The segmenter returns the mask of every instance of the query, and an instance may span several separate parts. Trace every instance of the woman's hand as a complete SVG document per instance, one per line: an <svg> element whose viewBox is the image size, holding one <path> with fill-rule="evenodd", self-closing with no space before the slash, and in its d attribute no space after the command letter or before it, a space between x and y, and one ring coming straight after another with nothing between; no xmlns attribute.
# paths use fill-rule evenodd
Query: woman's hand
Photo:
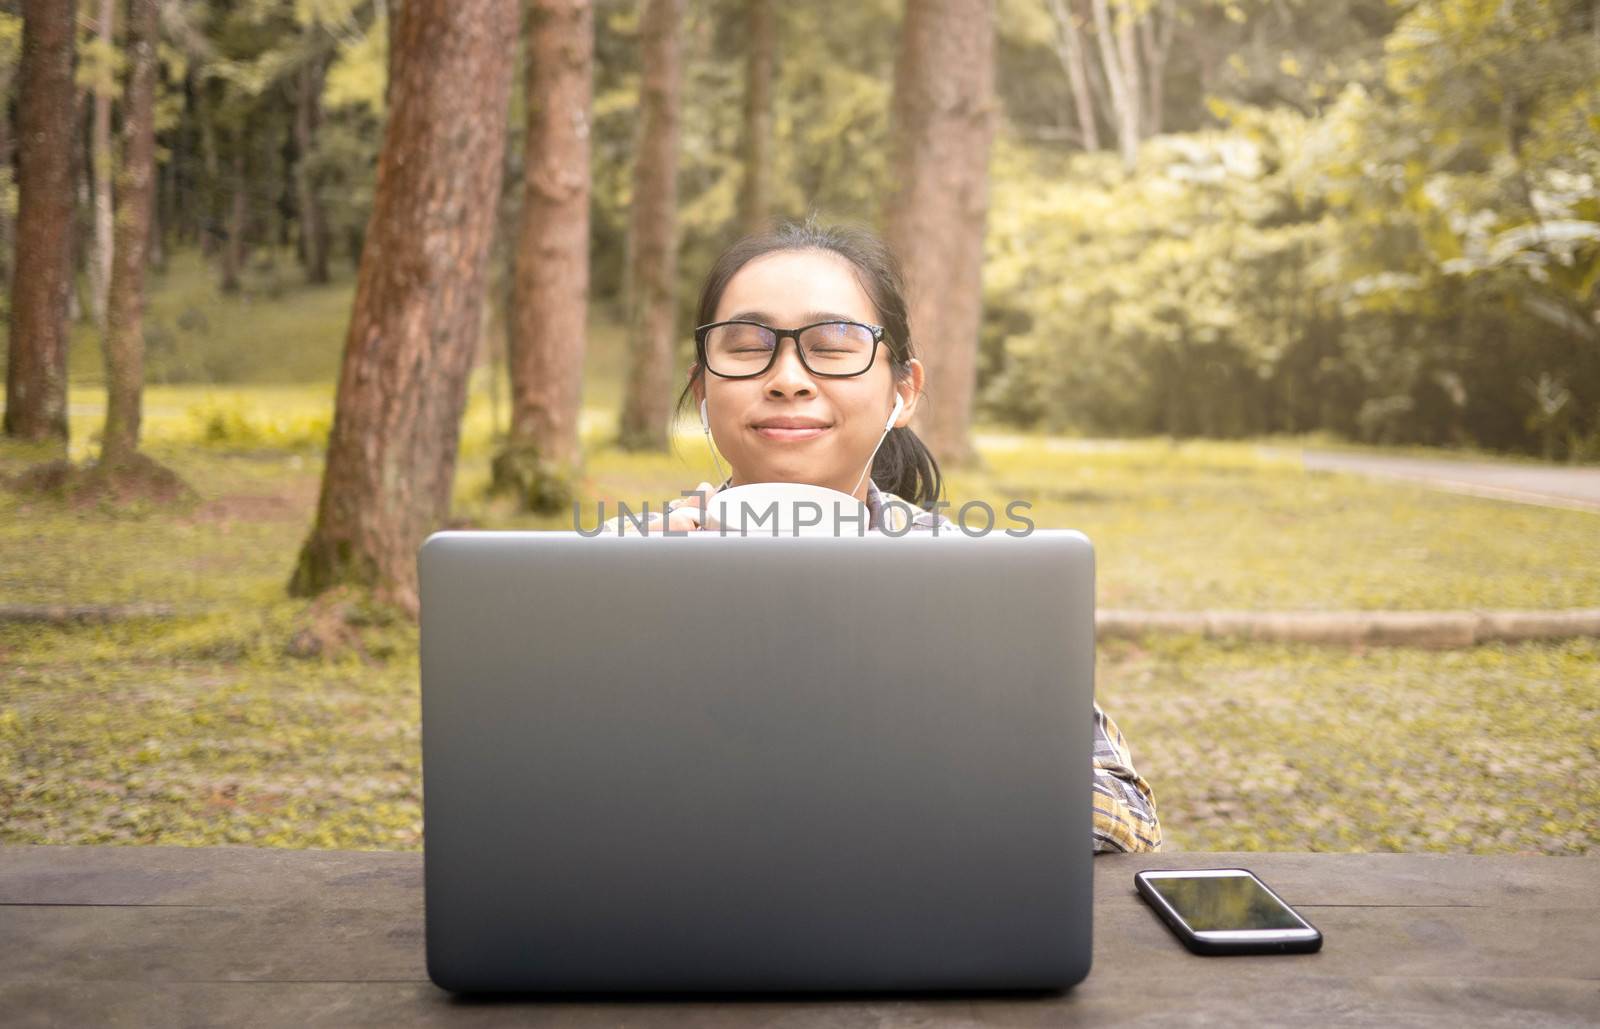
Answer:
<svg viewBox="0 0 1600 1029"><path fill-rule="evenodd" d="M717 528L719 524L709 506L718 489L708 482L700 482L688 496L683 496L668 503L667 527L673 530L700 530Z"/></svg>
<svg viewBox="0 0 1600 1029"><path fill-rule="evenodd" d="M709 505L711 498L719 491L709 482L701 482L689 495L680 497L669 502L665 514L653 510L644 521L645 529L653 534L669 531L674 533L718 528L718 523L712 511L706 510L703 525L701 516L703 496L705 505ZM620 535L633 525L630 520L619 515L603 523L602 528L607 533Z"/></svg>

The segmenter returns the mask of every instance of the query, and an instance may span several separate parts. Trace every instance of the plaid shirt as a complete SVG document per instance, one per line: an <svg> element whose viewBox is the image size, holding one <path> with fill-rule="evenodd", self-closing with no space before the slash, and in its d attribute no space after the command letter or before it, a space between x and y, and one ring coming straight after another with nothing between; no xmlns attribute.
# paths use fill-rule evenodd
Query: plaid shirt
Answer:
<svg viewBox="0 0 1600 1029"><path fill-rule="evenodd" d="M1094 702L1094 726L1092 802L1093 817L1092 834L1095 852L1149 852L1161 849L1162 835L1152 786L1135 770L1130 748L1114 721ZM919 508L886 491L882 491L869 478L867 502L870 511L869 528L897 534L908 531L958 530L956 523L936 512ZM716 488L720 490L730 487L731 476Z"/></svg>

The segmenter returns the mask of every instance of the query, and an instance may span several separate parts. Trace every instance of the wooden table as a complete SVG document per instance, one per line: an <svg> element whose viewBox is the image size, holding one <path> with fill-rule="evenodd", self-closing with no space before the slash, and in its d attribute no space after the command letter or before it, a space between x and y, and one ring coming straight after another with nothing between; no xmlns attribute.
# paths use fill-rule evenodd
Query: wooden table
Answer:
<svg viewBox="0 0 1600 1029"><path fill-rule="evenodd" d="M9 1025L393 1025L518 1024L604 1026L942 1026L1171 1025L1192 1023L1534 1025L1600 1024L1600 857L1487 857L1395 854L1191 853L1096 858L1095 965L1085 982L1065 993L818 997L814 996L463 1001L433 987L425 976L420 854L203 848L0 846L0 1022ZM1131 876L1142 867L1250 867L1324 932L1320 954L1207 958L1189 954L1134 893Z"/></svg>

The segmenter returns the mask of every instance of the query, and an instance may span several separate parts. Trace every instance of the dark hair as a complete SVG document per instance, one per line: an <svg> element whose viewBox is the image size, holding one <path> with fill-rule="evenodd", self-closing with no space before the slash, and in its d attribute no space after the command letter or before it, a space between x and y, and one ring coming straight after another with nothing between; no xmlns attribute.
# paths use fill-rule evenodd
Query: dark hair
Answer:
<svg viewBox="0 0 1600 1029"><path fill-rule="evenodd" d="M705 280L698 305L696 326L711 323L728 282L750 261L774 252L815 250L835 253L850 262L861 286L877 310L878 321L885 327L884 344L895 380L902 381L909 373L909 361L915 356L909 335L908 312L900 269L891 249L871 231L855 226L824 227L809 219L806 223L785 223L769 232L746 236L728 247L713 264ZM907 427L891 428L873 460L871 478L883 489L925 510L943 493L943 479L936 461L923 442ZM697 365L676 406L681 411L692 401L694 383L704 377L705 370Z"/></svg>

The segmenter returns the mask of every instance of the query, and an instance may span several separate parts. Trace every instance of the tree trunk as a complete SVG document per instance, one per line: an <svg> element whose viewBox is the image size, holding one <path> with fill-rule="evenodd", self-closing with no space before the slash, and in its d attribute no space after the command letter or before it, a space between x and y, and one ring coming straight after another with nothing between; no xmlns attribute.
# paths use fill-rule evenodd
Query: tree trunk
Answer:
<svg viewBox="0 0 1600 1029"><path fill-rule="evenodd" d="M0 190L9 191L14 182L13 160L14 148L9 115L4 113L10 110L13 84L17 81L17 67L13 62L0 63ZM9 282L14 236L14 226L8 211L0 206L0 282Z"/></svg>
<svg viewBox="0 0 1600 1029"><path fill-rule="evenodd" d="M199 216L201 253L208 258L214 257L225 244L225 230L222 225L224 212L220 198L223 188L220 151L212 103L203 77L192 64L189 73L191 95L195 97L194 120L199 128L199 142L201 166L204 170L203 185L198 191L204 209Z"/></svg>
<svg viewBox="0 0 1600 1029"><path fill-rule="evenodd" d="M88 126L83 126L81 145L74 147L72 172L77 191L74 205L72 238L69 261L68 320L70 325L76 325L84 320L85 308L82 285L87 284L91 274L89 258L93 249L93 208L92 163L90 159ZM86 90L80 92L75 107L80 117L86 108L82 101L87 94ZM74 117L75 136L79 136L78 117Z"/></svg>
<svg viewBox="0 0 1600 1029"><path fill-rule="evenodd" d="M236 143L241 149L235 152L232 173L232 189L226 233L227 237L222 253L222 268L221 289L226 292L235 292L241 288L242 273L245 261L245 238L249 217L248 197L246 190L246 166L243 151L244 142L241 138Z"/></svg>
<svg viewBox="0 0 1600 1029"><path fill-rule="evenodd" d="M396 75L395 57L397 45L399 20L405 0L376 0L386 29L385 90L382 115L386 119L393 108L393 86Z"/></svg>
<svg viewBox="0 0 1600 1029"><path fill-rule="evenodd" d="M1082 145L1085 150L1093 151L1101 148L1088 70L1081 34L1077 26L1076 15L1069 7L1067 0L1049 0L1050 8L1058 29L1057 56L1069 78Z"/></svg>
<svg viewBox="0 0 1600 1029"><path fill-rule="evenodd" d="M1145 108L1142 124L1146 137L1161 133L1164 119L1164 82L1166 65L1176 28L1173 0L1161 0L1159 5L1148 10L1139 21L1140 46L1144 67L1144 80L1146 89Z"/></svg>
<svg viewBox="0 0 1600 1029"><path fill-rule="evenodd" d="M1124 166L1131 170L1136 164L1139 139L1139 116L1140 94L1136 88L1130 89L1129 71L1123 66L1122 53L1131 37L1127 30L1127 18L1121 19L1123 28L1113 27L1106 0L1091 0L1099 52L1112 99L1119 147Z"/></svg>
<svg viewBox="0 0 1600 1029"><path fill-rule="evenodd" d="M747 32L747 54L743 119L743 173L739 202L741 229L750 235L764 231L770 225L772 169L772 97L775 45L774 13L771 0L746 0Z"/></svg>
<svg viewBox="0 0 1600 1029"><path fill-rule="evenodd" d="M108 300L108 330L105 337L108 399L101 463L108 468L126 463L137 451L141 424L144 345L142 330L145 266L155 195L154 111L159 0L130 0L126 36L128 67L124 105L123 158L118 180L118 205L113 269Z"/></svg>
<svg viewBox="0 0 1600 1029"><path fill-rule="evenodd" d="M329 231L327 217L317 187L317 177L315 173L317 138L322 116L321 98L331 56L318 52L303 65L299 73L294 131L297 154L295 177L298 195L300 238L308 283L321 284L329 282ZM322 31L309 26L307 32Z"/></svg>
<svg viewBox="0 0 1600 1029"><path fill-rule="evenodd" d="M891 121L891 170L898 187L889 199L885 215L888 241L903 265L909 294L911 334L927 369L928 395L917 411L914 428L941 462L958 465L971 462L969 428L981 307L981 269L988 196L988 160L995 127L993 1L981 0L913 0L906 10L895 74Z"/></svg>
<svg viewBox="0 0 1600 1029"><path fill-rule="evenodd" d="M18 149L18 210L10 324L5 435L32 440L58 439L64 448L68 434L66 398L67 312L74 196L73 130L76 123L74 60L75 0L29 0L25 3L18 108L18 136L28 144Z"/></svg>
<svg viewBox="0 0 1600 1029"><path fill-rule="evenodd" d="M640 104L641 126L634 167L630 216L628 309L629 365L618 443L625 449L667 450L671 397L671 370L674 336L677 233L676 221L678 124L681 63L679 32L685 0L645 0L640 29L642 75Z"/></svg>
<svg viewBox="0 0 1600 1029"><path fill-rule="evenodd" d="M111 280L114 242L112 184L115 161L112 148L112 107L115 76L107 58L114 48L115 0L99 0L96 34L102 47L100 66L96 68L96 79L92 86L93 108L91 135L91 170L93 194L93 238L89 262L90 310L94 325L104 333L107 323L107 299Z"/></svg>
<svg viewBox="0 0 1600 1029"><path fill-rule="evenodd" d="M276 247L268 246L266 260L275 264L275 250L295 245L298 259L303 261L304 255L299 253L301 240L298 224L299 163L295 129L292 118L276 155L281 159L282 184L277 202L270 211L267 231L263 234L268 240L275 241ZM298 109L298 96L295 103Z"/></svg>
<svg viewBox="0 0 1600 1029"><path fill-rule="evenodd" d="M152 172L153 178L153 197L150 207L150 224L147 234L145 265L147 269L158 272L165 271L166 257L166 250L163 237L166 223L163 214L163 208L169 206L163 203L163 194L170 192L170 187L166 185L167 176L163 175L160 165L153 162Z"/></svg>
<svg viewBox="0 0 1600 1029"><path fill-rule="evenodd" d="M534 0L528 21L527 112L520 216L508 337L512 406L509 440L494 462L496 487L514 490L527 509L550 512L570 509L580 455L579 421L586 336L589 259L590 120L594 33L593 10L588 0Z"/></svg>
<svg viewBox="0 0 1600 1029"><path fill-rule="evenodd" d="M398 11L388 113L375 193L345 347L317 515L288 588L293 595L313 595L343 582L371 587L381 597L416 612L416 552L424 537L448 517L469 372L480 324L486 268L503 168L502 159L518 20L516 0L406 0Z"/></svg>
<svg viewBox="0 0 1600 1029"><path fill-rule="evenodd" d="M1141 123L1147 138L1161 133L1164 114L1163 82L1165 63L1165 56L1157 42L1157 33L1152 16L1140 21L1140 48L1144 64L1145 106Z"/></svg>
<svg viewBox="0 0 1600 1029"><path fill-rule="evenodd" d="M1145 101L1141 64L1138 49L1136 19L1138 15L1131 4L1119 12L1116 22L1117 45L1120 64L1125 83L1124 90L1128 106L1127 129L1136 143L1146 135L1142 114ZM1125 153L1124 160L1131 167L1130 160Z"/></svg>

